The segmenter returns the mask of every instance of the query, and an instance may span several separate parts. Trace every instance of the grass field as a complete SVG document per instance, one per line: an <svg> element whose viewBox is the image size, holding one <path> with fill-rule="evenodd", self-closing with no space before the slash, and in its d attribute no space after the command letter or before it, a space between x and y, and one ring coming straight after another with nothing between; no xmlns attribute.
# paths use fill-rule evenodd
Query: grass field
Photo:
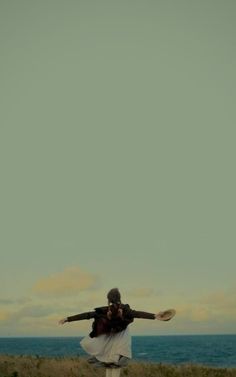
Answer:
<svg viewBox="0 0 236 377"><path fill-rule="evenodd" d="M82 358L52 358L25 356L18 356L0 355L0 377L96 377L105 377L105 370L102 368L96 368L87 363L86 359ZM140 363L131 362L128 367L122 369L121 376L138 377L220 377L236 377L236 368L232 369L224 368L212 368L195 365L188 365L174 366L158 364Z"/></svg>

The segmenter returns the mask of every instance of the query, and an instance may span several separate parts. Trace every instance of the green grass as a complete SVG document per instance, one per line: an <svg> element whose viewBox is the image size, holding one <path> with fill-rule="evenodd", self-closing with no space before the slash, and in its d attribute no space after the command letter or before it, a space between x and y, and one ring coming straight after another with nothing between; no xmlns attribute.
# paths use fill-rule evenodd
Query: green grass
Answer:
<svg viewBox="0 0 236 377"><path fill-rule="evenodd" d="M0 377L96 377L105 377L105 370L102 368L96 368L86 362L86 359L77 357L71 358L51 358L27 356L18 356L0 355ZM139 363L131 362L128 367L122 369L121 377L127 376L130 377L236 377L236 368L231 369L227 368L213 368L189 364L187 365L175 366L159 364Z"/></svg>

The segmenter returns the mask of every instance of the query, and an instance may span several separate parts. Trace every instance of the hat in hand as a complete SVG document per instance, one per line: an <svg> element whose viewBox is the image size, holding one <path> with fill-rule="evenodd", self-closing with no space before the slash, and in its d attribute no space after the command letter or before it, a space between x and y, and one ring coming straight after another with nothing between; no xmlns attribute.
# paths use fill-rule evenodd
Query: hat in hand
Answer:
<svg viewBox="0 0 236 377"><path fill-rule="evenodd" d="M174 317L176 313L177 312L173 309L169 309L158 313L156 316L157 319L163 321L168 321Z"/></svg>

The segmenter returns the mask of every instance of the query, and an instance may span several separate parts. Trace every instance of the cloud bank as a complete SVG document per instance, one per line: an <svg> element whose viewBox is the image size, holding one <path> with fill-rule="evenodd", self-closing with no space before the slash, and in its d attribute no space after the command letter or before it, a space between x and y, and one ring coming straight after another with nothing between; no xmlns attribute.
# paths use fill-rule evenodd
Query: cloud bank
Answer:
<svg viewBox="0 0 236 377"><path fill-rule="evenodd" d="M38 295L46 297L54 297L71 296L87 290L96 288L98 284L98 277L88 272L83 271L80 267L76 266L77 267L68 267L63 271L59 273L41 279L37 281L33 287L33 292Z"/></svg>

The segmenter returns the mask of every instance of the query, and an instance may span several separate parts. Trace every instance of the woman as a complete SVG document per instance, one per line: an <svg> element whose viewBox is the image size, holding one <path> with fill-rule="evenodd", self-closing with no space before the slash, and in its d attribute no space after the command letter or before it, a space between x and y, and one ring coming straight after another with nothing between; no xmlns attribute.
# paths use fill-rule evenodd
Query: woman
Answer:
<svg viewBox="0 0 236 377"><path fill-rule="evenodd" d="M129 332L128 325L134 321L134 318L157 319L167 321L171 319L175 315L175 311L173 309L155 314L141 311L132 310L128 304L122 304L120 292L117 288L113 288L107 293L108 305L106 306L97 308L93 311L70 316L59 321L59 325L68 322L93 318L94 320L91 333L80 341L81 347L89 354L93 357L88 360L98 366L106 366L106 377L120 377L120 367L127 365L127 361L132 358L131 351L131 337Z"/></svg>

